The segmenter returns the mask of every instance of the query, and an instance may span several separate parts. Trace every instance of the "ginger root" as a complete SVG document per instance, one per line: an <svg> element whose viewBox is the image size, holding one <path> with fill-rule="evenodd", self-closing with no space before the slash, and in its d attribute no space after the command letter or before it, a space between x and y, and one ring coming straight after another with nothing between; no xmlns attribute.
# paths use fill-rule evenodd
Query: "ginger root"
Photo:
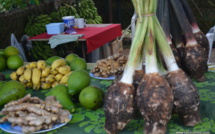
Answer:
<svg viewBox="0 0 215 134"><path fill-rule="evenodd" d="M22 132L25 133L31 133L37 131L41 129L49 129L53 127L53 124L60 123L65 123L70 121L69 114L70 116L70 112L67 110L62 109L62 105L58 102L54 96L50 96L45 99L44 101L40 99L37 97L33 97L29 94L24 97L16 101L12 101L5 105L0 114L5 115L5 116L0 119L0 123L2 123L6 121L12 122L12 126L16 126L17 125L22 127Z"/></svg>
<svg viewBox="0 0 215 134"><path fill-rule="evenodd" d="M125 65L127 62L127 58L128 60L127 56L121 55L114 55L112 56L111 56L106 59L104 59L97 61L96 66L91 70L91 73L95 74L93 75L97 77L101 77L105 78L111 76L115 76L121 74L124 70Z"/></svg>

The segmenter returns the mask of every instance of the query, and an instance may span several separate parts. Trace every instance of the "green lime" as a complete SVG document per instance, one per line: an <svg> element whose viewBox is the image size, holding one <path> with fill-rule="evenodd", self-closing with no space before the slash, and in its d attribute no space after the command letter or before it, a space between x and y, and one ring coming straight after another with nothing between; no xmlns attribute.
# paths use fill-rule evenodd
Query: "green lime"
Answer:
<svg viewBox="0 0 215 134"><path fill-rule="evenodd" d="M4 49L0 49L0 55L4 55Z"/></svg>
<svg viewBox="0 0 215 134"><path fill-rule="evenodd" d="M79 101L82 106L87 109L94 109L98 108L103 104L103 100L104 94L102 90L100 88L92 86L89 86L85 88L80 92L79 97Z"/></svg>
<svg viewBox="0 0 215 134"><path fill-rule="evenodd" d="M7 68L7 64L6 59L2 56L0 54L0 71L2 71L6 69Z"/></svg>
<svg viewBox="0 0 215 134"><path fill-rule="evenodd" d="M55 60L60 59L63 57L55 56L53 56L49 58L46 60L47 63L51 65Z"/></svg>
<svg viewBox="0 0 215 134"><path fill-rule="evenodd" d="M14 56L10 56L7 60L7 67L12 70L15 70L24 65L24 62L22 58L18 55L12 55Z"/></svg>
<svg viewBox="0 0 215 134"><path fill-rule="evenodd" d="M80 57L76 54L72 53L73 54L68 54L65 58L65 60L69 63L76 58Z"/></svg>
<svg viewBox="0 0 215 134"><path fill-rule="evenodd" d="M8 57L15 55L19 55L20 54L18 49L17 48L12 46L7 46L9 47L6 47L4 51L4 56L5 54L6 58L10 58Z"/></svg>
<svg viewBox="0 0 215 134"><path fill-rule="evenodd" d="M73 72L72 72L69 77L67 81L68 85L68 92L70 95L74 95L78 93L84 88L88 86L89 86L91 78L90 80L90 76L88 72L84 70L78 70Z"/></svg>
<svg viewBox="0 0 215 134"><path fill-rule="evenodd" d="M79 70L86 70L87 69L87 65L86 61L82 58L75 58L75 59L71 61L69 65L70 65L72 71Z"/></svg>

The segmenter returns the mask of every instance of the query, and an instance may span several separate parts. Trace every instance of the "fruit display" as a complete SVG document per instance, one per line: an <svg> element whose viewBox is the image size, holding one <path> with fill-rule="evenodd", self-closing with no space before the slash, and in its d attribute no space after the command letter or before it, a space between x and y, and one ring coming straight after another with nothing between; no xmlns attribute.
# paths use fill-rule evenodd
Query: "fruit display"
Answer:
<svg viewBox="0 0 215 134"><path fill-rule="evenodd" d="M17 81L11 80L12 81L2 82L1 81L0 92L0 106L2 106L7 103L13 100L17 100L25 96L26 92L26 88L25 88L24 84L21 83Z"/></svg>
<svg viewBox="0 0 215 134"><path fill-rule="evenodd" d="M46 61L42 60L38 60L37 62L31 62L25 65L20 67L15 71L10 74L10 78L13 80L17 80L24 84L25 84L26 88L32 88L35 90L43 89L47 89L52 88L59 84L63 84L67 85L67 80L69 76L71 73L71 69L64 59L62 58L54 61L51 65L52 66L47 65Z"/></svg>
<svg viewBox="0 0 215 134"><path fill-rule="evenodd" d="M13 126L17 125L21 127L22 127L22 132L25 133L30 133L43 129L50 129L52 128L54 124L62 123L66 123L70 121L70 112L67 110L62 109L62 105L58 102L54 96L49 96L44 99L46 100L41 100L41 99L37 97L33 97L32 98L30 94L27 94L26 96L16 101L12 101L6 104L0 113L2 115L6 115L0 119L0 123L2 123L6 121L11 122Z"/></svg>
<svg viewBox="0 0 215 134"><path fill-rule="evenodd" d="M105 78L111 76L115 76L121 74L123 72L125 65L127 61L127 56L121 55L117 55L119 54L111 56L106 59L98 60L95 67L91 70L91 74L92 73L97 77L101 77Z"/></svg>
<svg viewBox="0 0 215 134"><path fill-rule="evenodd" d="M65 4L65 5L60 7L58 10L61 17L66 16L75 16L75 18L83 18L85 19L87 24L98 24L102 23L102 19L101 16L98 15L97 8L96 8L94 3L93 0L81 0L76 3L70 4L72 5Z"/></svg>

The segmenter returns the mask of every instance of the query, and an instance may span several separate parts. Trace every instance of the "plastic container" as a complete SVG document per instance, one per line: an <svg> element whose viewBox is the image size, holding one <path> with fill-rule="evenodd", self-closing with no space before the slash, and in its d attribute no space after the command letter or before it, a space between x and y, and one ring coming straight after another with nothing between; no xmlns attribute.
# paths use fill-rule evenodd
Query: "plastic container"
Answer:
<svg viewBox="0 0 215 134"><path fill-rule="evenodd" d="M64 31L64 23L51 23L46 25L47 34L50 34L48 35L53 34L57 34L65 32Z"/></svg>
<svg viewBox="0 0 215 134"><path fill-rule="evenodd" d="M74 16L66 16L62 17L62 19L64 23L64 25L66 29L74 27Z"/></svg>

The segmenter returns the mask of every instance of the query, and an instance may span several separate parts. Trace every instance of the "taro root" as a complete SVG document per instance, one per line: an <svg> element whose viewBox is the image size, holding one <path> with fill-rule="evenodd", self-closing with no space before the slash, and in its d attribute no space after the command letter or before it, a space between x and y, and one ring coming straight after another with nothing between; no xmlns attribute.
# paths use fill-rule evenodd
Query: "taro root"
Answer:
<svg viewBox="0 0 215 134"><path fill-rule="evenodd" d="M137 88L145 73L145 71L143 70L135 70L135 72L133 76L133 83L135 90ZM118 75L117 75L112 84L116 83L117 82L122 78L122 74Z"/></svg>
<svg viewBox="0 0 215 134"><path fill-rule="evenodd" d="M209 42L205 34L201 31L200 31L196 33L194 33L194 36L197 41L201 47L205 49L207 59L208 59L209 51Z"/></svg>
<svg viewBox="0 0 215 134"><path fill-rule="evenodd" d="M117 133L125 127L129 121L133 118L135 109L134 110L135 100L134 102L135 94L135 90L133 85L126 84L121 82L118 82L109 87L105 97L104 106L105 118L106 116L105 123L105 129L107 133L111 134L115 134Z"/></svg>
<svg viewBox="0 0 215 134"><path fill-rule="evenodd" d="M192 81L189 76L186 75L183 70L180 69L180 70L169 72L171 73L167 74L166 78L173 90L174 100L173 112L178 113L180 118L185 126L194 126L201 121L199 111L199 103L200 103L198 91Z"/></svg>
<svg viewBox="0 0 215 134"><path fill-rule="evenodd" d="M186 62L185 61L185 66L189 72L190 76L194 78L198 81L203 81L205 80L204 73L207 72L208 67L207 64L207 56L203 48L199 45L194 45L196 46L186 46L185 49L185 53L184 57Z"/></svg>
<svg viewBox="0 0 215 134"><path fill-rule="evenodd" d="M172 90L167 81L161 76L157 73L148 73L150 74L145 74L142 80L137 89L136 99L137 103L137 107L139 108L140 112L144 119L145 120L144 125L144 133L147 134L165 134L168 121L170 120L173 106L173 95Z"/></svg>

